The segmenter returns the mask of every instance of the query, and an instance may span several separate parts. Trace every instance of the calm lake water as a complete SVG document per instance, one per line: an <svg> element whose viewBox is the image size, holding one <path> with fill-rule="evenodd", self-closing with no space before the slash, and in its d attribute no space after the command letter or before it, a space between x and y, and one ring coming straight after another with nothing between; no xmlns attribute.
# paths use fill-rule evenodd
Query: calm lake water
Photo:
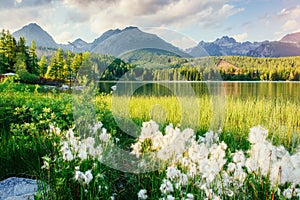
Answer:
<svg viewBox="0 0 300 200"><path fill-rule="evenodd" d="M278 97L285 98L292 100L300 101L300 82L141 82L134 81L130 82L99 82L99 88L100 92L109 93L113 91L116 95L143 96L152 96L150 95L159 96L183 95L185 96L194 95L198 96L205 95L217 94L236 97L241 98L274 98ZM111 86L116 86L116 90L114 92Z"/></svg>

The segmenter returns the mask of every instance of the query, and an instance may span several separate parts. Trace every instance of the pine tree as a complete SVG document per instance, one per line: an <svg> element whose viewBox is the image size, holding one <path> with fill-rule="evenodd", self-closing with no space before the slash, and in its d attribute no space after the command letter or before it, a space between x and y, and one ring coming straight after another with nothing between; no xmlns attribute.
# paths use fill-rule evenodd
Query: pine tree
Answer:
<svg viewBox="0 0 300 200"><path fill-rule="evenodd" d="M43 55L38 63L38 72L40 76L44 76L46 74L47 70L47 61L44 55Z"/></svg>
<svg viewBox="0 0 300 200"><path fill-rule="evenodd" d="M17 71L22 69L23 70L27 70L29 62L28 63L29 57L29 56L27 52L26 42L24 37L21 37L18 42L16 48L16 62L13 67L14 71L17 72Z"/></svg>
<svg viewBox="0 0 300 200"><path fill-rule="evenodd" d="M35 42L33 41L32 40L31 45L29 49L28 64L27 69L29 73L35 74L37 75L39 70L38 61L36 50Z"/></svg>
<svg viewBox="0 0 300 200"><path fill-rule="evenodd" d="M63 56L63 52L61 48L59 48L56 52L54 56L52 57L49 65L48 68L46 75L47 78L58 79L63 80L65 77L65 72L66 68L65 61Z"/></svg>

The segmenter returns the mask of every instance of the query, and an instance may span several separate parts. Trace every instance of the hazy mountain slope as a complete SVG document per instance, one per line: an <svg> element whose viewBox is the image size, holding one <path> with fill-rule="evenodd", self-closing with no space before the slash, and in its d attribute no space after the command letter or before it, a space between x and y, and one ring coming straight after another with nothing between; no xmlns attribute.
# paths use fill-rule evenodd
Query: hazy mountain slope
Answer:
<svg viewBox="0 0 300 200"><path fill-rule="evenodd" d="M300 56L300 46L297 44L281 42L266 42L262 44L259 47L254 50L250 51L248 54L248 56L259 57L277 57L296 56Z"/></svg>
<svg viewBox="0 0 300 200"><path fill-rule="evenodd" d="M289 43L294 43L295 45L295 43L300 45L300 32L296 33L288 34L281 39L280 42Z"/></svg>
<svg viewBox="0 0 300 200"><path fill-rule="evenodd" d="M94 49L95 47L110 37L121 32L121 30L120 29L116 29L114 30L109 30L105 32L99 37L92 42L90 48L90 50Z"/></svg>
<svg viewBox="0 0 300 200"><path fill-rule="evenodd" d="M143 32L136 27L128 27L119 33L113 35L102 42L95 47L92 51L97 53L104 54L110 54L115 56L119 56L128 51L131 51L137 49L151 48L155 49L159 49L171 52L183 57L189 57L189 55L183 52L176 47L166 42L157 36L156 35Z"/></svg>
<svg viewBox="0 0 300 200"><path fill-rule="evenodd" d="M223 36L222 38L218 38L213 42L207 42L201 41L196 47L188 49L187 51L191 56L196 57L200 57L209 55L210 56L224 56L233 55L231 56L237 55L241 56L246 55L249 51L253 50L258 47L261 43L253 42L255 43L247 42L241 43L236 41L235 39L227 36Z"/></svg>
<svg viewBox="0 0 300 200"><path fill-rule="evenodd" d="M28 46L29 46L32 40L34 40L37 47L38 46L54 48L57 48L58 46L52 37L38 25L35 23L31 23L23 27L19 30L13 33L12 35L17 39L21 38L19 37L24 37L26 41Z"/></svg>

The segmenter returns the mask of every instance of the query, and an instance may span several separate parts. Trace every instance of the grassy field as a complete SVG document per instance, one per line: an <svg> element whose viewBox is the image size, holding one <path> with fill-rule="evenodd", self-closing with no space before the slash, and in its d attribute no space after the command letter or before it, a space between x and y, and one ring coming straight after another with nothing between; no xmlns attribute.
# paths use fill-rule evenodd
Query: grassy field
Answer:
<svg viewBox="0 0 300 200"><path fill-rule="evenodd" d="M277 144L283 144L288 148L292 149L300 142L300 113L295 111L300 110L300 103L295 101L284 98L280 98L272 99L267 97L254 99L252 98L241 99L236 97L227 97L224 105L225 113L219 113L223 119L222 133L241 136L246 138L251 127L260 125L269 130L271 140ZM122 117L130 117L136 123L152 120L163 126L172 122L175 126L179 124L183 127L198 127L197 131L202 134L208 131L214 117L212 114L212 102L210 96L206 95L197 98L198 110L194 110L188 107L184 108L178 99L173 96L158 97L152 96L135 96L130 98L107 95L99 97L95 100L101 102L105 101L109 109L112 109L112 101L114 105L115 114ZM199 119L188 114L184 113L186 109L199 114ZM128 108L123 104L129 100ZM189 97L182 100L189 103ZM183 116L188 116L190 120L183 119Z"/></svg>
<svg viewBox="0 0 300 200"><path fill-rule="evenodd" d="M188 98L178 99L174 97L135 96L130 98L120 97L109 95L98 95L95 100L95 112L97 120L103 123L102 127L95 124L90 138L86 140L80 137L80 127L74 127L73 105L74 101L72 95L53 91L46 91L36 86L31 86L10 82L0 83L0 180L13 176L19 176L35 178L41 180L40 191L35 198L40 199L147 199L186 199L220 198L225 199L286 199L289 194L295 199L299 198L300 175L297 171L299 157L300 129L300 102L283 98L271 99L266 97L262 98L245 98L227 97L224 106L225 113L216 112L220 115L213 115L212 99L208 96L201 96L196 99L197 109L188 106L192 99ZM104 164L99 155L106 156L111 156L109 146L116 146L134 153L144 153L164 150L164 145L169 148L170 138L177 134L184 134L185 127L192 127L196 129L197 137L188 138L184 143L179 142L176 146L180 150L181 145L185 145L179 155L173 155L165 160L160 169L145 173L131 173L113 169L108 165ZM135 138L125 133L114 118L119 117L126 122L131 120L142 130L142 134L139 138ZM213 135L206 133L215 121L222 125L219 134ZM160 140L151 139L145 140L142 136L150 131L157 133L162 132ZM256 170L250 170L249 165L258 153L261 158L258 163ZM270 172L277 170L279 165L283 172L279 176L288 178L276 179L277 175ZM267 135L263 128L250 129L259 124L270 132ZM179 126L181 131L168 126L169 122ZM174 160L176 156L183 157L187 161ZM159 127L159 130L153 122L143 123L154 119ZM200 118L195 118L193 113L198 113ZM194 171L192 166L197 166L196 175ZM203 168L203 163L211 167ZM100 143L93 143L100 138ZM287 176L287 171L294 172ZM175 151L171 148L168 152ZM259 143L260 149L256 149Z"/></svg>

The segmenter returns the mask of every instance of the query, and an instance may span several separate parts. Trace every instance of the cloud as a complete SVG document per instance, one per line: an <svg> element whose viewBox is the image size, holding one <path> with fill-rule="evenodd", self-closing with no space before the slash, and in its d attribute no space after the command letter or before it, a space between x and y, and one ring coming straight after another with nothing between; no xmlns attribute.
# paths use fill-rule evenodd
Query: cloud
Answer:
<svg viewBox="0 0 300 200"><path fill-rule="evenodd" d="M82 0L64 0L64 6L72 8L76 8L81 11L81 13L89 13L89 21L91 29L95 32L102 32L107 29L114 28L123 28L128 25L159 27L169 27L177 29L194 25L204 28L217 27L230 16L242 11L244 10L228 4L228 0L204 0L200 1L190 0L146 0L142 1L138 0L118 0L110 1L106 0L102 1L98 0L90 0L86 1Z"/></svg>
<svg viewBox="0 0 300 200"><path fill-rule="evenodd" d="M285 22L282 27L284 31L292 31L296 29L299 23L295 20L289 20Z"/></svg>
<svg viewBox="0 0 300 200"><path fill-rule="evenodd" d="M0 10L7 9L11 9L29 7L38 7L44 5L48 5L54 2L56 0L1 0L0 9Z"/></svg>
<svg viewBox="0 0 300 200"><path fill-rule="evenodd" d="M227 18L244 10L229 3L236 0L203 0L199 1L193 0L1 0L5 2L0 4L0 18L3 20L1 25L5 28L14 29L19 28L31 22L35 22L39 24L48 31L58 42L62 42L63 38L72 37L80 37L80 32L91 37L95 35L99 35L108 29L123 28L130 25L141 27L167 27L176 30L181 30L192 27L200 30L207 29L209 30L219 28ZM179 43L180 40L183 44L184 39L177 38L172 41ZM12 22L11 18L12 14L14 18ZM68 30L71 34L67 35Z"/></svg>
<svg viewBox="0 0 300 200"><path fill-rule="evenodd" d="M296 30L300 28L300 5L298 5L298 6L290 8L287 9L287 8L281 10L277 15L279 19L284 21L283 25L282 26L283 31L292 31Z"/></svg>
<svg viewBox="0 0 300 200"><path fill-rule="evenodd" d="M277 15L285 18L292 18L296 19L297 17L299 20L300 14L300 5L296 5L298 6L290 8L285 8L280 11Z"/></svg>
<svg viewBox="0 0 300 200"><path fill-rule="evenodd" d="M240 42L244 42L248 37L248 33L242 33L240 34L234 35L231 37L235 38L236 41Z"/></svg>
<svg viewBox="0 0 300 200"><path fill-rule="evenodd" d="M197 45L197 42L195 41L191 38L186 35L183 34L174 30L169 29L161 27L141 27L141 30L146 32L155 34L166 41L170 42L173 45L182 49L185 49L193 47Z"/></svg>
<svg viewBox="0 0 300 200"><path fill-rule="evenodd" d="M289 8L285 8L278 12L276 16L277 17L276 20L280 23L281 21L281 28L278 30L280 31L275 32L275 35L279 38L286 34L295 32L299 32L300 28L300 5L297 5L297 6Z"/></svg>

